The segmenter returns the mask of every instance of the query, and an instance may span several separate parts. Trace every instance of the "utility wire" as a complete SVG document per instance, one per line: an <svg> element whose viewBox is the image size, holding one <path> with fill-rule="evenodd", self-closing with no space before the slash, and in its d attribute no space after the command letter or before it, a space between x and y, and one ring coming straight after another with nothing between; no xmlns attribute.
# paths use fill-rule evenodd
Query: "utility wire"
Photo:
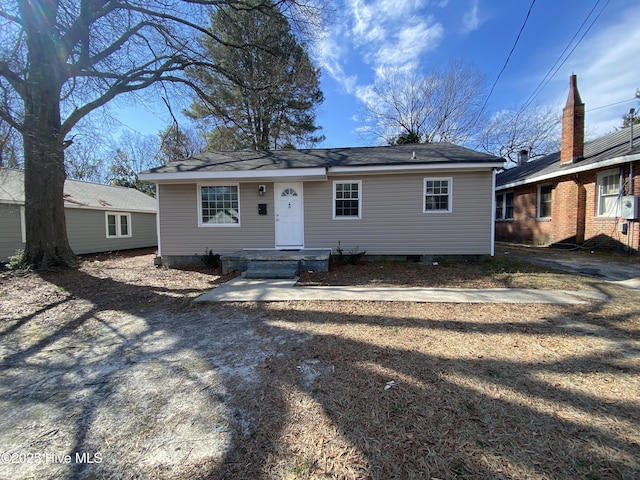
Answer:
<svg viewBox="0 0 640 480"><path fill-rule="evenodd" d="M576 38L591 16L601 0L597 0L592 8L562 52L559 56L546 74L525 102L521 110L526 109L534 99L535 99L542 89L543 83L548 79L551 74L553 70L560 61L564 55Z"/></svg>
<svg viewBox="0 0 640 480"><path fill-rule="evenodd" d="M606 3L587 28L577 42L558 66L553 70L556 65L575 37L582 28L594 10L600 2L600 0L598 0L588 15L585 20L558 59L551 68L547 74L536 88L525 104L520 110L523 111L532 103L566 62L588 33L611 1L609 0Z"/></svg>
<svg viewBox="0 0 640 480"><path fill-rule="evenodd" d="M513 45L508 55L504 64L492 86L489 93L485 99L484 103L477 116L476 121L482 114L498 82L506 68L515 49L518 43L522 33L527 23L536 0L532 0L531 4L521 27Z"/></svg>
<svg viewBox="0 0 640 480"><path fill-rule="evenodd" d="M605 108L629 102L637 99L637 97L634 97L629 99L609 104L597 107L592 108L584 111L586 112L584 113Z"/></svg>

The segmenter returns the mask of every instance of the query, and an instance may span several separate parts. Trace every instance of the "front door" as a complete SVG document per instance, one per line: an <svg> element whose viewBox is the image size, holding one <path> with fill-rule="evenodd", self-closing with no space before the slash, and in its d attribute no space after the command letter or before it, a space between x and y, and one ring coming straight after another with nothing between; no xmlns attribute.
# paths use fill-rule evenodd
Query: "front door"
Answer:
<svg viewBox="0 0 640 480"><path fill-rule="evenodd" d="M275 203L275 226L276 248L286 249L289 248L303 248L304 241L303 202L303 183L279 183L274 185Z"/></svg>

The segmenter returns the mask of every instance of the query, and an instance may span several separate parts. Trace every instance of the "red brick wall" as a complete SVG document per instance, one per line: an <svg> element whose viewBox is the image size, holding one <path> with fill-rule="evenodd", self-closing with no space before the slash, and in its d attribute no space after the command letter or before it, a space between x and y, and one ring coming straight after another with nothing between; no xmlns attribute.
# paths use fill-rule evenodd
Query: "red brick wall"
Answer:
<svg viewBox="0 0 640 480"><path fill-rule="evenodd" d="M496 221L496 239L500 240L513 241L537 245L545 245L553 242L552 227L552 223L548 220L539 220L536 218L537 214L537 185L527 185L513 189L514 195L514 216L513 220Z"/></svg>
<svg viewBox="0 0 640 480"><path fill-rule="evenodd" d="M619 242L623 247L629 246L636 250L640 250L640 222L611 218L596 217L597 201L596 183L598 171L590 171L559 178L553 181L552 206L552 216L550 220L537 218L537 200L538 184L518 187L514 189L514 220L496 221L496 239L538 245L547 245L555 243L564 243L606 248L617 247ZM630 169L628 164L623 167L625 187L625 195L640 195L640 162L635 162L633 169L633 192L629 191L628 186ZM621 223L628 223L628 232L625 236L617 229Z"/></svg>

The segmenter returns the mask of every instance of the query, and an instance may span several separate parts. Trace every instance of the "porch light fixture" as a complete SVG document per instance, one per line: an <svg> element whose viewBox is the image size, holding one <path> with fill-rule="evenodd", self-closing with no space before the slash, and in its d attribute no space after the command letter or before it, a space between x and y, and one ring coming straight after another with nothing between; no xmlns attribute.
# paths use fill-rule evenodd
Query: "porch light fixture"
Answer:
<svg viewBox="0 0 640 480"><path fill-rule="evenodd" d="M258 192L259 196L263 196L266 191L266 189L265 185L259 185Z"/></svg>

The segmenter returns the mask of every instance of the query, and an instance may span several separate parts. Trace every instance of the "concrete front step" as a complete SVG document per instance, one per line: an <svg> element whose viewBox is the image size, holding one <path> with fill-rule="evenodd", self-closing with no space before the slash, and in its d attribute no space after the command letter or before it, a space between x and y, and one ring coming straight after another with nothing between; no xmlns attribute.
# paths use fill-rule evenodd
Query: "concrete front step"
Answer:
<svg viewBox="0 0 640 480"><path fill-rule="evenodd" d="M296 251L274 250L244 250L222 255L220 258L222 264L223 274L227 274L237 271L242 272L246 271L251 263L274 262L278 263L287 261L296 262L298 265L298 270L321 271L328 271L331 249L305 249Z"/></svg>
<svg viewBox="0 0 640 480"><path fill-rule="evenodd" d="M264 261L255 261L249 262L248 267L242 274L243 277L255 279L264 278L280 279L293 278L297 276L300 266L300 262L291 260L271 261L266 260Z"/></svg>

